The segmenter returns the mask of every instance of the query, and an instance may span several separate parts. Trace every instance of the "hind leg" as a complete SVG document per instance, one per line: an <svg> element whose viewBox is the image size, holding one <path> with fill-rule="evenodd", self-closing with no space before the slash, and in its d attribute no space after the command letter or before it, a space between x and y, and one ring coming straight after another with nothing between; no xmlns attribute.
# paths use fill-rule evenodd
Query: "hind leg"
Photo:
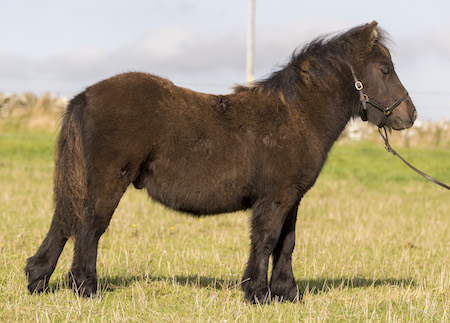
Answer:
<svg viewBox="0 0 450 323"><path fill-rule="evenodd" d="M83 296L89 297L97 292L97 273L96 269L98 242L100 238L107 228L110 222L112 215L128 185L122 181L118 180L114 183L108 182L108 178L112 181L111 177L98 175L97 178L103 179L98 181L93 178L88 193L87 212L85 221L80 221L76 229L73 264L69 273L69 284L73 290Z"/></svg>
<svg viewBox="0 0 450 323"><path fill-rule="evenodd" d="M48 286L49 280L56 266L59 257L63 249L67 239L56 220L55 221L56 215L52 222L48 233L35 255L31 257L27 260L27 264L25 268L25 272L28 280L28 290L32 293L42 293Z"/></svg>
<svg viewBox="0 0 450 323"><path fill-rule="evenodd" d="M277 244L273 252L273 267L270 288L272 296L277 297L281 300L286 300L293 301L301 299L301 295L295 282L292 267L292 254L295 244L295 227L297 216L298 204L295 204L289 212L287 217L284 222L282 230Z"/></svg>
<svg viewBox="0 0 450 323"><path fill-rule="evenodd" d="M97 292L97 279L96 266L98 242L106 227L99 227L92 223L88 225L84 224L78 227L75 240L74 257L72 267L69 273L69 285L73 290L83 296L89 297Z"/></svg>

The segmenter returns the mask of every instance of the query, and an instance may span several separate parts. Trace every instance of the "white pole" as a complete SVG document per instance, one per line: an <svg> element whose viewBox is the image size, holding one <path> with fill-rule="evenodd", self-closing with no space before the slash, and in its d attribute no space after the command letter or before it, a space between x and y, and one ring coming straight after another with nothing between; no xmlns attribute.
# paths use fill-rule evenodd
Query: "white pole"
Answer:
<svg viewBox="0 0 450 323"><path fill-rule="evenodd" d="M254 76L253 72L254 68L254 24L255 0L248 0L250 1L249 8L249 20L247 40L247 59L246 70L247 82L251 84L254 80Z"/></svg>

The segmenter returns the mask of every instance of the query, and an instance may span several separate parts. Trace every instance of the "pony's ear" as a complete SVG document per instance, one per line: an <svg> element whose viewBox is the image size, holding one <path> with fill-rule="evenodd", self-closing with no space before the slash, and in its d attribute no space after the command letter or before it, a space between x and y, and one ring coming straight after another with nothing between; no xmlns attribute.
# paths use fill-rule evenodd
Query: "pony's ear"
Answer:
<svg viewBox="0 0 450 323"><path fill-rule="evenodd" d="M362 32L363 35L362 35L368 42L371 46L378 40L378 22L374 21L369 24L367 24L363 27Z"/></svg>
<svg viewBox="0 0 450 323"><path fill-rule="evenodd" d="M360 56L365 55L372 50L374 46L377 42L379 38L378 28L378 24L375 20L362 26L355 28L349 32L347 42L350 51L351 51L355 54L357 58L364 58Z"/></svg>
<svg viewBox="0 0 450 323"><path fill-rule="evenodd" d="M311 84L310 71L311 65L311 61L307 59L304 59L306 60L302 61L299 67L300 73L301 76L304 84L309 87Z"/></svg>

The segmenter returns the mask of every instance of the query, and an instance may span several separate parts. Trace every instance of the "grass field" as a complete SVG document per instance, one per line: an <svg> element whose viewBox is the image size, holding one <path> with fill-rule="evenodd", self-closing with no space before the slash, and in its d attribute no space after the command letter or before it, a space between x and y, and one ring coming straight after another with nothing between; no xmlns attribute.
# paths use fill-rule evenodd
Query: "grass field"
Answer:
<svg viewBox="0 0 450 323"><path fill-rule="evenodd" d="M249 241L249 213L244 212L198 219L171 211L151 201L144 192L129 188L116 211L110 226L99 243L98 270L102 297L87 299L77 297L67 287L66 274L70 267L73 243L68 242L51 281L51 292L38 296L28 294L23 268L27 257L33 255L48 230L52 213L52 179L55 131L31 131L24 128L1 124L0 133L0 322L40 321L115 322L121 321L154 322L291 322L314 321L363 321L450 322L450 203L449 192L421 178L384 150L381 143L340 143L335 146L317 183L301 202L297 227L297 242L293 257L294 271L299 286L304 292L304 301L298 304L280 303L264 306L253 306L244 302L239 282L247 260ZM441 148L425 149L399 149L417 167L446 182L450 182L450 150Z"/></svg>

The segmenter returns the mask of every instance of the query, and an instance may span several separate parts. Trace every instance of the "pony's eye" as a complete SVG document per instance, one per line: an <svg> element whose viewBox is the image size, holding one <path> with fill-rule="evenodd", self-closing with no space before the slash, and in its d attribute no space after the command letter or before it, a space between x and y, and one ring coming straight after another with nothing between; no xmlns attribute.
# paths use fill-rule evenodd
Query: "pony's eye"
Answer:
<svg viewBox="0 0 450 323"><path fill-rule="evenodd" d="M382 74L386 75L390 75L391 73L391 69L388 67L382 67L381 69L380 67L380 72L381 70Z"/></svg>

